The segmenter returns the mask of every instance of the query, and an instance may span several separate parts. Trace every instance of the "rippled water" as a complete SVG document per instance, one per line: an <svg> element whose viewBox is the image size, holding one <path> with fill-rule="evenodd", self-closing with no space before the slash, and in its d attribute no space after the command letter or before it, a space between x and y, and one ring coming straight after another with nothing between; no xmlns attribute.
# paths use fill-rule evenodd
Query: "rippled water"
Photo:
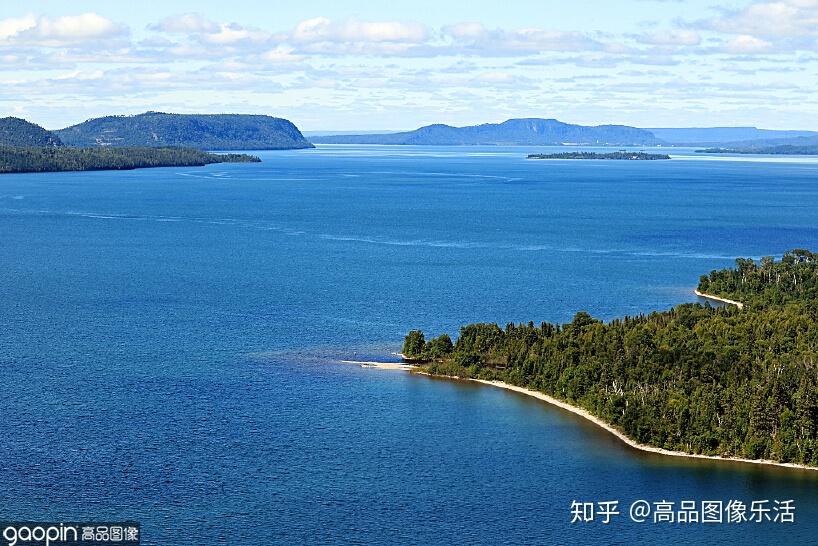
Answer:
<svg viewBox="0 0 818 546"><path fill-rule="evenodd" d="M701 273L731 264L734 257L777 254L794 247L818 247L818 163L692 156L666 162L548 162L523 160L528 148L324 147L314 150L263 154L263 164L114 172L0 176L0 447L0 519L137 519L147 544L390 543L522 543L655 542L739 544L814 543L818 532L818 473L669 458L635 452L581 419L517 394L487 387L355 367L338 360L389 357L409 328L455 334L461 324L476 321L567 321L580 308L606 319L696 300L691 291ZM569 524L571 501L619 500L623 511L634 500L734 500L795 499L796 524L684 525L632 524L625 515L609 524Z"/></svg>

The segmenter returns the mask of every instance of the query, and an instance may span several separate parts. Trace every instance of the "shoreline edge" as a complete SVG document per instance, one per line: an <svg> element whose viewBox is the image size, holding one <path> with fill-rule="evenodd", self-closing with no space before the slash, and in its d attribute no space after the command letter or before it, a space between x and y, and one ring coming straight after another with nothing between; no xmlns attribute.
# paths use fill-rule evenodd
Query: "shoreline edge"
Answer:
<svg viewBox="0 0 818 546"><path fill-rule="evenodd" d="M749 459L737 457L725 457L714 455L697 454L670 450L642 444L632 439L601 419L584 409L565 402L541 392L495 380L488 380L431 374L426 372L412 371L412 373L437 378L471 381L515 392L535 398L579 416L589 421L615 436L630 447L641 451L668 456L731 462L745 463L783 467L787 468L812 471L818 471L818 467L809 466L797 463L789 463L763 459Z"/></svg>
<svg viewBox="0 0 818 546"><path fill-rule="evenodd" d="M727 304L736 306L739 310L743 310L744 304L740 302L701 292L696 288L693 293L699 297Z"/></svg>

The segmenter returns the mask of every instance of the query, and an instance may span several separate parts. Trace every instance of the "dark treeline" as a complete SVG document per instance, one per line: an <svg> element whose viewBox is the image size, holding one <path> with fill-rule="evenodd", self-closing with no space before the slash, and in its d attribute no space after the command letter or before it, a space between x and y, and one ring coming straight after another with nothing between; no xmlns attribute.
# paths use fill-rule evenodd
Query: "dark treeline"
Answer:
<svg viewBox="0 0 818 546"><path fill-rule="evenodd" d="M737 268L715 272L701 279L700 290L751 303L743 309L684 303L673 310L602 322L581 311L569 324L508 324L504 329L494 324L474 324L463 327L455 344L445 335L427 342L420 331L412 331L405 340L404 355L427 362L421 368L433 374L501 380L540 391L589 410L639 442L663 448L701 454L753 458L818 465L818 267L813 255L805 251L792 251L778 263L766 257L759 265L750 260L737 260Z"/></svg>
<svg viewBox="0 0 818 546"><path fill-rule="evenodd" d="M257 157L243 154L214 154L188 148L116 148L108 147L86 148L51 147L16 147L0 146L0 173L51 172L65 171L124 170L151 167L185 167L227 162L257 162L261 160Z"/></svg>
<svg viewBox="0 0 818 546"><path fill-rule="evenodd" d="M763 257L758 264L752 259L736 259L736 268L714 271L700 278L698 289L702 292L741 301L746 305L762 307L772 304L781 304L795 301L814 305L818 300L818 256L806 250L797 249L785 254L781 260L777 262L771 257Z"/></svg>

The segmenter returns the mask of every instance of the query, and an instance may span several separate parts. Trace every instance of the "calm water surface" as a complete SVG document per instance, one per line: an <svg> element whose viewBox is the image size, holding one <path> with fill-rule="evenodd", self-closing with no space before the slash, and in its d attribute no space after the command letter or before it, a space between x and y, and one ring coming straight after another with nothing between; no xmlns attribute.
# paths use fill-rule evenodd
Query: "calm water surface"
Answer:
<svg viewBox="0 0 818 546"><path fill-rule="evenodd" d="M409 328L455 334L461 324L477 321L567 321L582 308L603 319L666 308L690 300L699 275L731 264L736 256L776 255L794 247L818 248L818 162L691 156L665 162L526 161L524 148L426 148L327 146L314 151L263 153L263 164L114 172L0 176L0 519L137 519L146 544L396 543L631 543L724 544L818 543L818 474L747 465L671 459L635 452L582 420L529 398L488 387L359 368L338 360L389 357ZM680 525L633 524L624 512L637 499L652 501L795 499L796 524ZM610 524L569 524L571 501L619 500L623 515Z"/></svg>

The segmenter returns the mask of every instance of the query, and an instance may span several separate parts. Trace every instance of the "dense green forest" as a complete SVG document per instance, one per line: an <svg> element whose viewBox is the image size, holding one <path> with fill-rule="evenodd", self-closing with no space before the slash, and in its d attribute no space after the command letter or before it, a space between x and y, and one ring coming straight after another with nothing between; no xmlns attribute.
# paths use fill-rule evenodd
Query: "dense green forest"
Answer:
<svg viewBox="0 0 818 546"><path fill-rule="evenodd" d="M743 309L686 303L668 311L623 318L604 323L581 311L568 324L508 324L504 329L495 324L464 325L455 344L445 335L426 341L422 332L414 330L405 338L404 355L425 361L420 369L434 374L499 380L534 389L589 410L639 442L663 448L700 454L741 457L818 465L818 255L800 249L785 254L781 261L738 259L735 268L716 271L700 279L699 290L748 303Z"/></svg>
<svg viewBox="0 0 818 546"><path fill-rule="evenodd" d="M818 255L803 249L796 249L785 254L779 262L770 257L764 257L758 263L751 259L736 259L736 268L713 271L708 275L700 276L698 291L743 302L745 306L759 309L786 304L797 304L801 306L814 307L818 304Z"/></svg>
<svg viewBox="0 0 818 546"><path fill-rule="evenodd" d="M288 120L262 115L218 114L173 114L158 112L148 112L132 116L108 116L89 120L56 132L66 145L84 147L107 146L163 147L172 146L189 147L206 150L254 150L312 148L312 144L306 140L296 126Z"/></svg>
<svg viewBox="0 0 818 546"><path fill-rule="evenodd" d="M528 154L527 159L569 159L590 160L594 159L615 160L667 160L671 159L669 155L663 154L653 154L642 152L628 152L622 151L607 153L601 153L577 151L575 152L569 152L549 154Z"/></svg>
<svg viewBox="0 0 818 546"><path fill-rule="evenodd" d="M260 162L259 158L244 154L213 154L187 148L79 148L57 147L18 147L0 146L0 173L46 172L104 170L122 170L151 167L176 167L203 166L208 164L228 162Z"/></svg>
<svg viewBox="0 0 818 546"><path fill-rule="evenodd" d="M62 146L60 139L53 133L37 125L20 118L12 117L0 118L0 146L18 146L22 147L39 146Z"/></svg>

